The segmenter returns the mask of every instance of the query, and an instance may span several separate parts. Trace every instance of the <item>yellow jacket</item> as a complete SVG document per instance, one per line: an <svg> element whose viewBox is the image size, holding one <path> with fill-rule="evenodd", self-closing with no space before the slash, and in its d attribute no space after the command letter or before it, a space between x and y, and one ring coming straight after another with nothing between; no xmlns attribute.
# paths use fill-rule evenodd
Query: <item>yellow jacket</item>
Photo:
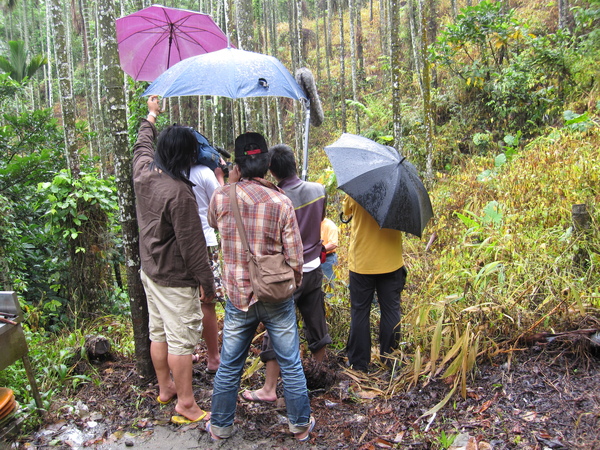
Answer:
<svg viewBox="0 0 600 450"><path fill-rule="evenodd" d="M345 216L353 216L350 222L351 230L351 235L348 255L349 259L349 270L361 274L381 274L393 272L404 265L402 241L402 232L395 230L380 227L370 214L350 197L346 196L343 207Z"/></svg>

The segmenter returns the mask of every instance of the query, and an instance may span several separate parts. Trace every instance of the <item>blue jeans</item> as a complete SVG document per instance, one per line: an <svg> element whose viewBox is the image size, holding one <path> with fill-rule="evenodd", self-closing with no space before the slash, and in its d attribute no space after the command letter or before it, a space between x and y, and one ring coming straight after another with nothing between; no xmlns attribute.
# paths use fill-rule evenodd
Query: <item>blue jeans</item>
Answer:
<svg viewBox="0 0 600 450"><path fill-rule="evenodd" d="M331 285L334 278L333 266L338 264L337 252L326 255L326 261L320 265L323 272L323 281Z"/></svg>
<svg viewBox="0 0 600 450"><path fill-rule="evenodd" d="M280 366L290 431L295 434L305 431L308 427L311 413L305 377L299 351L299 335L297 330L295 304L291 296L289 300L276 304L258 302L251 306L247 312L239 310L228 301L226 302L220 366L214 380L211 413L211 430L217 436L223 438L230 437L232 432L237 400L241 377L248 354L249 348L259 322L264 324L272 340L277 360Z"/></svg>

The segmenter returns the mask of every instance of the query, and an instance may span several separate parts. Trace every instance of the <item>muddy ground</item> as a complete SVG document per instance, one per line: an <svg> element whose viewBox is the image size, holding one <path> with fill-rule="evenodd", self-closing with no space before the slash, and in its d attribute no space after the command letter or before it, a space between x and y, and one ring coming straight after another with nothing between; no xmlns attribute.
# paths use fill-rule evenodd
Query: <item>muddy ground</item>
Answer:
<svg viewBox="0 0 600 450"><path fill-rule="evenodd" d="M12 448L82 448L113 449L129 447L148 449L235 448L246 449L346 448L361 449L390 448L423 449L448 448L450 438L454 437L454 448L483 449L600 449L600 352L590 352L562 342L555 344L535 344L513 351L509 363L508 354L480 363L469 385L467 399L457 395L433 417L419 418L449 393L449 386L440 380L385 398L376 395L378 385L383 391L390 384L390 372L380 370L367 376L347 371L341 354L330 352L325 367L317 367L308 358L304 362L311 391L311 404L317 424L308 443L298 444L288 432L283 399L274 404L238 402L235 434L230 440L215 444L211 442L202 424L179 426L168 423L173 410L172 405L162 407L156 402L157 390L154 384L139 387L134 362L115 358L93 363L102 381L84 385L73 398L57 398L39 430L12 443ZM202 408L209 410L212 376L204 373L205 363L201 360L194 368L194 383L197 399ZM264 369L242 383L244 388L260 387Z"/></svg>

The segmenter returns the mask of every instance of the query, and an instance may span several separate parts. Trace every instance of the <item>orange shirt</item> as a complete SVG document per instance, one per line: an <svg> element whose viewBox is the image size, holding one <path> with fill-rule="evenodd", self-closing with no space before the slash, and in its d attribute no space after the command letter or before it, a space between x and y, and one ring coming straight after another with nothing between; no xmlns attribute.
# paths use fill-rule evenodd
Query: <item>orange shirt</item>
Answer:
<svg viewBox="0 0 600 450"><path fill-rule="evenodd" d="M327 247L328 244L333 244L336 246L331 250L327 251L327 254L335 253L338 245L338 229L336 225L333 221L328 218L324 218L321 223L320 232L323 245Z"/></svg>

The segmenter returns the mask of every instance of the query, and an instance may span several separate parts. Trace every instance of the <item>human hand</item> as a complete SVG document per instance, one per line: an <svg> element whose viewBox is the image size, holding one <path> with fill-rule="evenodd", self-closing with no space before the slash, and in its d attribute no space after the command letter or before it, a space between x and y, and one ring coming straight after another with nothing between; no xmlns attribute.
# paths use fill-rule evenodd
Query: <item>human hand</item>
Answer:
<svg viewBox="0 0 600 450"><path fill-rule="evenodd" d="M218 182L222 187L225 183L225 175L223 170L221 167L217 166L214 171L216 177Z"/></svg>
<svg viewBox="0 0 600 450"><path fill-rule="evenodd" d="M210 303L213 301L214 297L214 290L213 288L213 293L210 295L206 295L202 286L200 286L200 301L203 303Z"/></svg>
<svg viewBox="0 0 600 450"><path fill-rule="evenodd" d="M158 97L157 95L152 95L148 98L147 102L148 110L148 119L155 124L157 116L159 115L161 111L159 102ZM149 119L153 117L153 120Z"/></svg>
<svg viewBox="0 0 600 450"><path fill-rule="evenodd" d="M241 173L237 164L236 164L230 169L229 174L229 181L230 183L234 183L240 180L241 178Z"/></svg>

